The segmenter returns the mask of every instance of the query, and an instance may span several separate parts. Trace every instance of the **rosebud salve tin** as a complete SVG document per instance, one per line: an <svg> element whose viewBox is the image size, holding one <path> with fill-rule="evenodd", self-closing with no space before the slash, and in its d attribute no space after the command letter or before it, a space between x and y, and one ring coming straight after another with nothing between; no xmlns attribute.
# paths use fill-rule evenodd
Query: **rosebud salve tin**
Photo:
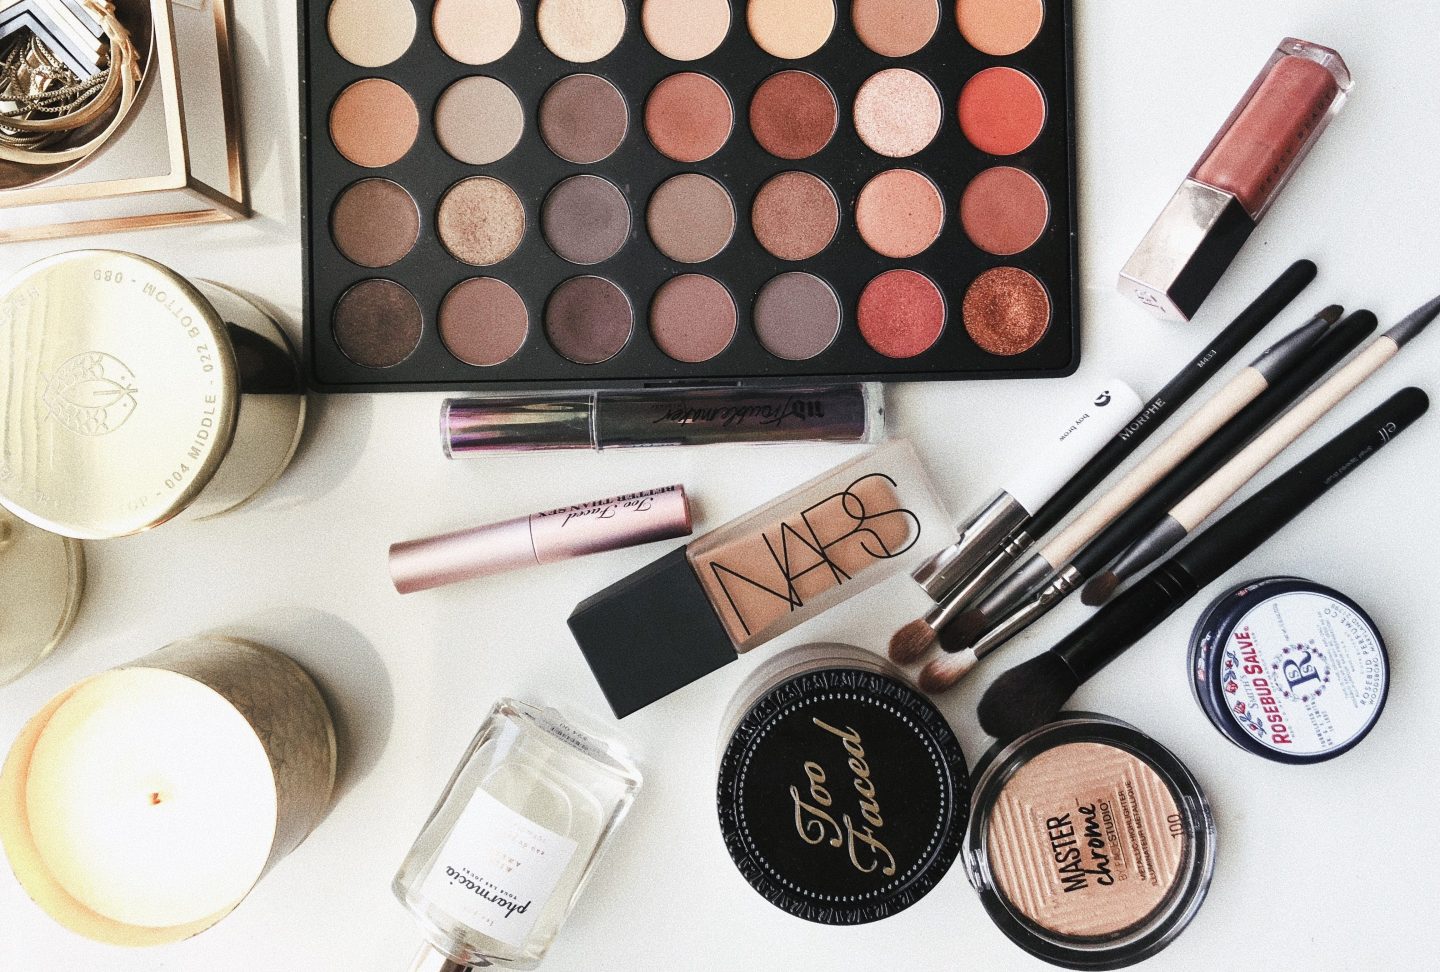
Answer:
<svg viewBox="0 0 1440 972"><path fill-rule="evenodd" d="M75 539L104 539L138 533L181 515L198 518L220 515L248 501L280 476L294 452L303 426L305 400L292 350L276 322L253 302L217 284L190 280L153 261L120 251L86 250L58 254L25 267L0 285L0 505L40 528Z"/></svg>
<svg viewBox="0 0 1440 972"><path fill-rule="evenodd" d="M1353 748L1370 732L1384 708L1390 680L1388 653L1378 627L1360 606L1340 592L1301 578L1278 577L1252 581L1226 592L1205 610L1192 636L1189 653L1192 688L1202 709L1220 732L1243 750L1281 763L1310 764L1334 758Z"/></svg>

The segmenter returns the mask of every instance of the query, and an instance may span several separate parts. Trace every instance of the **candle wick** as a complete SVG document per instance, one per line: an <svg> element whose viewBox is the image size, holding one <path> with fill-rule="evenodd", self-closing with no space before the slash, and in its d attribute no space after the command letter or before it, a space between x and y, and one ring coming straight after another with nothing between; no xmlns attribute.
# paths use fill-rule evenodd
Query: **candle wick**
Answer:
<svg viewBox="0 0 1440 972"><path fill-rule="evenodd" d="M153 806L157 806L163 801L160 793L157 791L150 794L150 804Z"/></svg>

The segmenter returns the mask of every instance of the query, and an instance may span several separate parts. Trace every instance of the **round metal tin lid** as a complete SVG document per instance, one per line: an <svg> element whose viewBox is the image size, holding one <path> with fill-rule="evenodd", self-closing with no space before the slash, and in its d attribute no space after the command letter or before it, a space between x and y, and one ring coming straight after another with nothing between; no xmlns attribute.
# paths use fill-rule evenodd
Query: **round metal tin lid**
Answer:
<svg viewBox="0 0 1440 972"><path fill-rule="evenodd" d="M205 298L181 276L153 261L118 251L87 250L63 254L29 265L0 287L0 501L15 514L43 528L74 538L97 539L128 535L161 524L183 510L203 490L224 457L234 434L239 391L236 365L224 322Z"/></svg>
<svg viewBox="0 0 1440 972"><path fill-rule="evenodd" d="M764 898L792 915L824 924L860 924L888 917L919 901L945 875L959 852L969 814L969 779L961 746L941 713L918 691L895 677L854 668L834 667L811 670L782 681L765 692L742 717L722 756L717 797L721 828L728 851L745 878Z"/></svg>

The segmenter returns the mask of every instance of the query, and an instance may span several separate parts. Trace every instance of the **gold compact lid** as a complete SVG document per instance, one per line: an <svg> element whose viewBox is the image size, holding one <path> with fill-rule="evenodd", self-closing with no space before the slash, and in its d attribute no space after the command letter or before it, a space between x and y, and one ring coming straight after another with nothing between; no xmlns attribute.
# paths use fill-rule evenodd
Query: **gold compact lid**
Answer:
<svg viewBox="0 0 1440 972"><path fill-rule="evenodd" d="M122 251L85 250L57 255L28 266L0 285L0 504L37 526L74 538L99 539L133 534L163 523L188 506L211 479L229 448L234 432L239 397L237 370L226 326L211 304L185 279L158 263Z"/></svg>

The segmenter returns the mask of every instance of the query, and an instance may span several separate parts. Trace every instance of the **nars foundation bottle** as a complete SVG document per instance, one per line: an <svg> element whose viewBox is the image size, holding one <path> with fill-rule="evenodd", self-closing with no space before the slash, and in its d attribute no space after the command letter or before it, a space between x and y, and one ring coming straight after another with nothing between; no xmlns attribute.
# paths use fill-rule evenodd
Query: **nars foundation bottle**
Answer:
<svg viewBox="0 0 1440 972"><path fill-rule="evenodd" d="M569 618L569 626L616 715L622 717L690 683L888 577L914 569L922 559L955 541L953 522L938 498L931 479L908 443L902 440L883 445L785 494L753 512L692 541L580 603Z"/></svg>
<svg viewBox="0 0 1440 972"><path fill-rule="evenodd" d="M28 266L0 284L0 505L40 528L76 539L105 539L138 533L182 516L195 519L221 515L249 501L278 478L295 452L303 424L305 400L292 350L277 323L252 301L214 283L190 280L152 260L119 251L89 250L59 254Z"/></svg>
<svg viewBox="0 0 1440 972"><path fill-rule="evenodd" d="M1344 103L1352 86L1351 74L1340 55L1328 47L1287 37L1272 55L1121 272L1119 289L1164 319L1189 320L1199 308Z"/></svg>
<svg viewBox="0 0 1440 972"><path fill-rule="evenodd" d="M969 779L961 747L945 719L928 698L879 656L845 644L812 644L789 649L758 668L741 687L722 724L716 805L725 846L741 875L767 901L794 916L822 924L862 924L889 917L916 903L939 883L959 854L969 809Z"/></svg>
<svg viewBox="0 0 1440 972"><path fill-rule="evenodd" d="M574 905L607 840L622 821L640 787L641 774L623 750L574 726L552 709L543 709L510 699L500 699L491 710L394 879L392 889L417 922L429 943L412 965L413 972L459 972L472 967L537 968Z"/></svg>
<svg viewBox="0 0 1440 972"><path fill-rule="evenodd" d="M969 877L996 926L1026 951L1052 964L1075 969L1115 969L1138 963L1166 947L1193 919L1208 889L1215 860L1215 829L1209 806L1195 778L1170 751L1129 725L1107 717L1066 712L1065 717L991 750L978 768L965 851Z"/></svg>

